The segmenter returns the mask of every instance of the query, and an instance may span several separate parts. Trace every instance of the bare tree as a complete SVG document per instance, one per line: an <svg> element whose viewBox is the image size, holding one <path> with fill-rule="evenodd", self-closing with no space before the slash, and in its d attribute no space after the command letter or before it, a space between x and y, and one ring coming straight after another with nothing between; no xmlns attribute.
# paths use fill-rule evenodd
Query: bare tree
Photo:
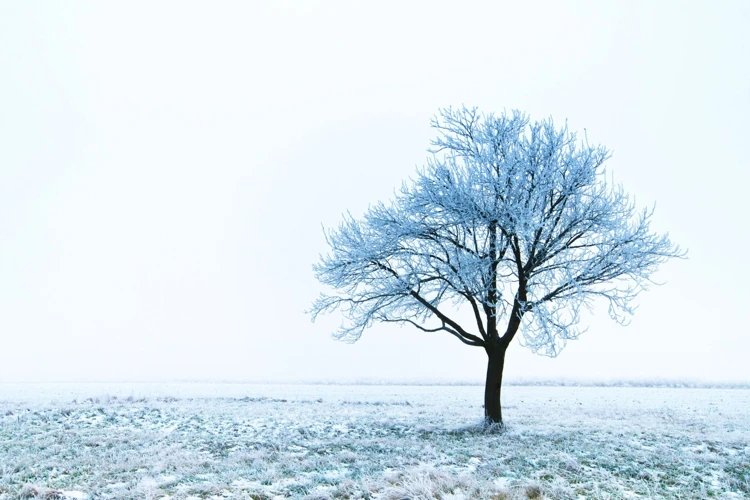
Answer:
<svg viewBox="0 0 750 500"><path fill-rule="evenodd" d="M487 423L502 424L500 397L505 351L520 329L522 344L538 353L555 357L569 340L579 337L580 311L600 299L608 303L611 317L622 324L632 312L631 300L650 283L650 276L666 259L684 255L665 235L654 234L649 227L653 210L638 211L622 187L607 182L603 165L610 155L604 147L581 141L564 126L556 129L551 119L533 123L521 112L495 115L464 108L441 110L431 123L438 132L425 167L418 170L416 178L404 184L391 203L371 206L360 221L347 214L338 228L325 233L331 250L314 267L317 279L334 289L334 294L322 294L313 304L311 317L340 308L347 321L334 336L353 343L374 322L409 324L426 332L446 331L465 344L485 349L488 359L484 404ZM468 325L458 323L455 313L463 305L474 314Z"/></svg>

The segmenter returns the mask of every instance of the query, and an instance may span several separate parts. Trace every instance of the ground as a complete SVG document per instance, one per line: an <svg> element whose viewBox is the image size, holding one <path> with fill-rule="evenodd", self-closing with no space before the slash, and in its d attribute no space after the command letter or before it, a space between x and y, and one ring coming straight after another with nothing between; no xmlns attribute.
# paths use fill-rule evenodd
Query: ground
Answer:
<svg viewBox="0 0 750 500"><path fill-rule="evenodd" d="M482 386L380 386L205 384L141 385L0 385L0 498L249 498L260 499L285 498L459 499L464 498L750 498L750 389L633 388L613 387L506 387L503 394L505 430L488 433L480 427Z"/></svg>

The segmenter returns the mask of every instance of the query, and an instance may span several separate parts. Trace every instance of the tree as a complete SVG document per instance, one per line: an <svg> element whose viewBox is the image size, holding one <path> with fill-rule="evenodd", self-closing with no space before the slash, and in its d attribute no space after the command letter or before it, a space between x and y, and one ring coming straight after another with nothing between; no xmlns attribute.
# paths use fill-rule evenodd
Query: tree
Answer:
<svg viewBox="0 0 750 500"><path fill-rule="evenodd" d="M347 320L334 337L353 342L374 322L409 324L426 332L448 332L466 345L484 348L488 357L484 403L486 422L502 425L500 396L506 349L521 329L521 343L539 354L555 357L569 340L579 337L580 312L599 299L608 302L610 317L623 324L632 312L631 300L651 283L650 277L662 262L684 254L667 237L649 230L653 210L638 210L621 186L606 181L604 163L611 156L606 148L580 140L564 126L557 129L550 118L533 124L523 113L483 114L475 109L442 109L430 124L438 132L425 167L418 169L416 178L404 184L392 202L373 204L359 221L347 213L338 228L325 232L330 251L313 268L318 280L334 289L333 294L322 294L311 307L313 322L318 314L340 309ZM461 324L456 313L464 305L474 318Z"/></svg>

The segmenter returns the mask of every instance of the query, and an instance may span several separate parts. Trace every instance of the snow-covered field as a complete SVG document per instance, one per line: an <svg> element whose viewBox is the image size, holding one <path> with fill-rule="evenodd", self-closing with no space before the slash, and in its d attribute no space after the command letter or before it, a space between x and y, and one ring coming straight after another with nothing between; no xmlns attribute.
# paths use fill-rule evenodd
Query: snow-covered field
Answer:
<svg viewBox="0 0 750 500"><path fill-rule="evenodd" d="M482 386L392 386L201 384L0 384L0 498L318 498L448 499L471 498L750 498L750 389L719 389L508 386L504 390L504 417L508 428L501 433L485 433L480 429Z"/></svg>

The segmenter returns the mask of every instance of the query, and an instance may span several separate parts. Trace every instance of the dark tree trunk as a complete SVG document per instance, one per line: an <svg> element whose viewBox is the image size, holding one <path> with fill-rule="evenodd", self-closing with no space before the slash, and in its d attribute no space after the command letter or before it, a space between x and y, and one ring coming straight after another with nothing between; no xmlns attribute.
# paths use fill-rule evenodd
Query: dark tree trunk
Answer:
<svg viewBox="0 0 750 500"><path fill-rule="evenodd" d="M485 417L488 424L497 424L502 425L501 394L502 377L504 365L504 361L507 345L496 339L488 349L488 366L487 370L484 401L485 413Z"/></svg>

